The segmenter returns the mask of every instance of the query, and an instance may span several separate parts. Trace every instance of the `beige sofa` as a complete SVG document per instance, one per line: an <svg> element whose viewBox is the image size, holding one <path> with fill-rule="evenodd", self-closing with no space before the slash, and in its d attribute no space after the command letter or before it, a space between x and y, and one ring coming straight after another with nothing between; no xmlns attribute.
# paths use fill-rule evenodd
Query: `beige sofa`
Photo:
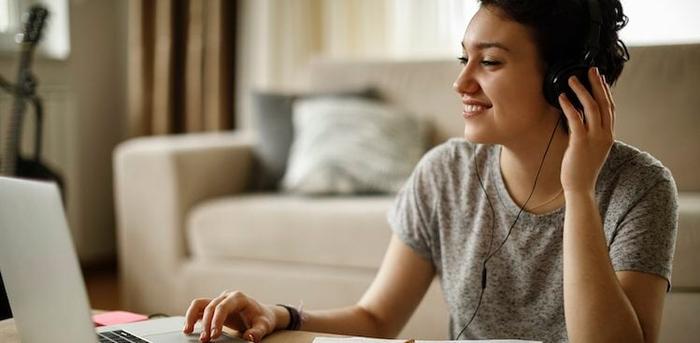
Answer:
<svg viewBox="0 0 700 343"><path fill-rule="evenodd" d="M251 177L253 135L248 132L233 132L133 139L121 144L114 153L116 203L118 218L118 247L123 297L127 309L143 312L183 313L191 298L213 296L225 289L240 289L267 303L304 303L307 308L320 309L352 304L361 296L377 270L391 234L385 216L393 196L310 198L274 193L260 194L246 193ZM672 170L680 192L679 232L671 291L667 297L662 336L664 342L689 342L700 335L700 173L700 45L631 48L632 58L614 92L618 110L617 137L652 153ZM434 143L462 133L460 102L450 87L460 67L452 60L427 62L317 62L310 65L306 87L324 90L375 85L388 101L428 119L434 130ZM447 334L447 313L436 281L402 335L426 338L445 338Z"/></svg>

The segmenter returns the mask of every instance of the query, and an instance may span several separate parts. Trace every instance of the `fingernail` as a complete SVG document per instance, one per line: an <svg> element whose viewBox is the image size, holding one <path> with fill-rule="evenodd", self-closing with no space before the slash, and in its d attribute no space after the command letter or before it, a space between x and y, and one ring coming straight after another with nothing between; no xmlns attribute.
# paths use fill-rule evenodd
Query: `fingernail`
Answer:
<svg viewBox="0 0 700 343"><path fill-rule="evenodd" d="M210 336L213 337L215 336L217 332L217 328L213 328L210 332Z"/></svg>
<svg viewBox="0 0 700 343"><path fill-rule="evenodd" d="M599 68L597 67L593 68L595 69L595 74L598 76L600 76Z"/></svg>

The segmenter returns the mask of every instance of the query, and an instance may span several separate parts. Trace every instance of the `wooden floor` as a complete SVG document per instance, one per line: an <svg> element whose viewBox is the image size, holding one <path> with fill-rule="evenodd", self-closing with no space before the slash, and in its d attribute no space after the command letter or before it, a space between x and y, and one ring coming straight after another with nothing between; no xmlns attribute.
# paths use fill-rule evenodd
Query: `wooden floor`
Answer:
<svg viewBox="0 0 700 343"><path fill-rule="evenodd" d="M83 272L87 290L90 301L90 305L95 309L108 310L123 310L120 297L118 278L118 274L116 265L105 265L98 267L94 267L84 268Z"/></svg>

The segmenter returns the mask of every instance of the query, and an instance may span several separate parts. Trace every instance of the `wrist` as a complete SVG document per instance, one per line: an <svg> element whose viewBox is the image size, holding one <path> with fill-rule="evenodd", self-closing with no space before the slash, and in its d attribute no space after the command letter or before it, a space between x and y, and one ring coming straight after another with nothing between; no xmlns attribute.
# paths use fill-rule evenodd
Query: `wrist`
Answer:
<svg viewBox="0 0 700 343"><path fill-rule="evenodd" d="M288 312L288 317L289 319L288 324L285 328L285 330L299 330L302 324L303 319L302 316L302 312L301 305L299 309L288 305L280 304L276 305L283 308Z"/></svg>
<svg viewBox="0 0 700 343"><path fill-rule="evenodd" d="M565 203L565 207L567 210L567 214L569 210L579 209L592 207L596 207L597 202L593 191L580 190L580 191L564 191Z"/></svg>
<svg viewBox="0 0 700 343"><path fill-rule="evenodd" d="M275 331L282 330L286 329L289 324L291 319L289 313L287 309L279 305L268 305L273 313L275 320Z"/></svg>
<svg viewBox="0 0 700 343"><path fill-rule="evenodd" d="M589 198L592 199L594 198L594 191L591 187L591 189L564 189L564 196L566 200L583 199Z"/></svg>

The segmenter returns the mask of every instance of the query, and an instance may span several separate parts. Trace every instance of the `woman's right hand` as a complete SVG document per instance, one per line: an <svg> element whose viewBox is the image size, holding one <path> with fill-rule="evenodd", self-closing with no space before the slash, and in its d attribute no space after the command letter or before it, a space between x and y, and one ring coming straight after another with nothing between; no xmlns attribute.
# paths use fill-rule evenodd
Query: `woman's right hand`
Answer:
<svg viewBox="0 0 700 343"><path fill-rule="evenodd" d="M278 320L272 307L262 304L238 291L230 292L225 290L221 295L213 299L201 298L193 300L186 313L185 326L183 330L184 334L191 334L197 321L201 319L202 329L200 340L206 342L218 338L221 334L223 325L242 333L242 338L254 342L260 342L262 338L275 330Z"/></svg>

